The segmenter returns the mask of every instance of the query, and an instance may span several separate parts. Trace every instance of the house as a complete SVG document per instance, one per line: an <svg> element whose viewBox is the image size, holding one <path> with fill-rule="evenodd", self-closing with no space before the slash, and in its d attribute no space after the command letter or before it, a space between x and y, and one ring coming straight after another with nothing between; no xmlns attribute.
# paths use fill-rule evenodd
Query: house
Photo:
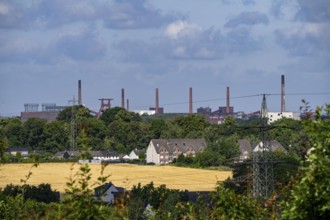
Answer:
<svg viewBox="0 0 330 220"><path fill-rule="evenodd" d="M242 162L251 158L252 148L251 144L250 144L249 140L245 139L241 139L240 141L239 139L239 148L240 152L239 161Z"/></svg>
<svg viewBox="0 0 330 220"><path fill-rule="evenodd" d="M19 152L21 156L21 157L26 158L29 156L28 148L18 148L12 147L14 148L9 148L9 150L8 151L10 155L16 157Z"/></svg>
<svg viewBox="0 0 330 220"><path fill-rule="evenodd" d="M152 139L149 144L146 153L146 159L147 163L153 163L157 165L163 164L167 164L171 162L180 155L182 154L185 156L190 156L194 157L198 153L204 150L207 145L204 139Z"/></svg>
<svg viewBox="0 0 330 220"><path fill-rule="evenodd" d="M81 152L77 151L61 151L57 152L54 156L55 158L62 159L78 158L79 158L81 154Z"/></svg>
<svg viewBox="0 0 330 220"><path fill-rule="evenodd" d="M140 159L139 156L141 153L145 153L145 150L143 149L139 149L135 148L134 151L133 149L129 155L130 160L139 159Z"/></svg>
<svg viewBox="0 0 330 220"><path fill-rule="evenodd" d="M95 196L103 202L114 204L116 198L120 197L125 191L125 189L121 187L116 187L110 182L94 188Z"/></svg>
<svg viewBox="0 0 330 220"><path fill-rule="evenodd" d="M273 141L269 141L265 142L265 144L262 142L259 143L253 150L253 152L257 152L268 151L268 149L270 149L272 153L273 152L277 151L287 153L286 149L277 141L275 140L271 140Z"/></svg>
<svg viewBox="0 0 330 220"><path fill-rule="evenodd" d="M268 120L267 123L270 124L274 122L283 118L290 118L296 120L300 120L300 113L298 112L268 112L267 115Z"/></svg>

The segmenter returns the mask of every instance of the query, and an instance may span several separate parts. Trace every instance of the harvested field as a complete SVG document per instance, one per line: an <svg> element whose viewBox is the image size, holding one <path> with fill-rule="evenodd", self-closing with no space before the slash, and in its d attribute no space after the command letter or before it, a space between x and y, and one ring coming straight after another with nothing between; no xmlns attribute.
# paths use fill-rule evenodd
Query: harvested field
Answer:
<svg viewBox="0 0 330 220"><path fill-rule="evenodd" d="M147 184L153 181L155 185L165 184L168 188L195 191L210 191L214 189L217 181L224 180L231 175L231 171L220 171L199 169L185 168L170 166L146 166L127 164L110 164L105 168L104 175L111 175L108 180L113 182L117 186L123 187L130 190L132 186L140 183L143 185ZM31 185L37 185L41 183L47 183L51 184L52 188L58 190L56 191L64 192L68 178L76 172L80 166L79 164L65 163L42 163L36 169L35 167L31 169L32 174L27 183ZM4 165L0 165L0 188L2 188L8 184L20 184L20 180L25 178L33 164L6 164ZM92 174L92 182L95 182L101 171L101 164L89 164ZM71 173L71 167L73 167L73 171Z"/></svg>

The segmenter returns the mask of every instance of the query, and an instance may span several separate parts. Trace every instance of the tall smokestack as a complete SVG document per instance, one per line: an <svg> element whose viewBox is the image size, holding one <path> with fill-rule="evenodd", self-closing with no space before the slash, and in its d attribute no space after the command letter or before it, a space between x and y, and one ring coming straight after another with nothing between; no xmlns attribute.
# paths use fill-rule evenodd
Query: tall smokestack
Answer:
<svg viewBox="0 0 330 220"><path fill-rule="evenodd" d="M192 91L192 87L190 87L189 90L189 113L192 114L193 112L193 102Z"/></svg>
<svg viewBox="0 0 330 220"><path fill-rule="evenodd" d="M125 108L125 101L124 88L122 88L121 91L121 102L122 108L126 109Z"/></svg>
<svg viewBox="0 0 330 220"><path fill-rule="evenodd" d="M281 112L285 112L285 79L284 75L281 75Z"/></svg>
<svg viewBox="0 0 330 220"><path fill-rule="evenodd" d="M155 109L156 107L155 112L157 115L159 112L159 97L158 88L156 88L156 104Z"/></svg>
<svg viewBox="0 0 330 220"><path fill-rule="evenodd" d="M127 99L127 109L125 110L129 111L129 99Z"/></svg>
<svg viewBox="0 0 330 220"><path fill-rule="evenodd" d="M81 80L78 80L78 105L82 105L82 97L81 84Z"/></svg>
<svg viewBox="0 0 330 220"><path fill-rule="evenodd" d="M226 99L226 113L229 114L230 114L230 91L228 86L227 85Z"/></svg>

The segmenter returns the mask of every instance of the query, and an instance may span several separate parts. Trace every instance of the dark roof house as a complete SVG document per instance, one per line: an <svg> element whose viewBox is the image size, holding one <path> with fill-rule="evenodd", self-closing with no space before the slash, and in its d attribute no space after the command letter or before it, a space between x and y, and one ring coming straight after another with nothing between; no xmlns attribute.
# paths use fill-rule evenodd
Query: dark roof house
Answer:
<svg viewBox="0 0 330 220"><path fill-rule="evenodd" d="M152 139L149 144L147 149L146 156L147 163L154 163L158 165L161 164L166 164L172 162L172 160L182 154L186 156L194 156L205 149L207 145L205 139Z"/></svg>

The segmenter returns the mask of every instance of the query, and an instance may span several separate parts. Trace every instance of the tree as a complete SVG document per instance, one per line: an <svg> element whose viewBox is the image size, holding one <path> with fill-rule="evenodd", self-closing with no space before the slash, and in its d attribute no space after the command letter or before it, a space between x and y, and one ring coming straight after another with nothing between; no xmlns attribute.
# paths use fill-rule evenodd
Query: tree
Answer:
<svg viewBox="0 0 330 220"><path fill-rule="evenodd" d="M66 127L64 122L62 121L51 121L53 122L48 122L45 126L45 131L44 129L45 137L45 145L44 149L48 151L50 151L54 153L60 150L62 150L66 149L69 145L69 131Z"/></svg>
<svg viewBox="0 0 330 220"><path fill-rule="evenodd" d="M44 131L46 123L46 120L37 118L29 118L24 124L24 142L26 145L27 146L33 149L43 149L45 141L45 135Z"/></svg>
<svg viewBox="0 0 330 220"><path fill-rule="evenodd" d="M20 119L16 118L8 120L8 122L4 127L4 131L7 138L9 142L9 147L19 147L23 146L23 132L24 132L23 128L23 124Z"/></svg>
<svg viewBox="0 0 330 220"><path fill-rule="evenodd" d="M322 117L322 109L317 107L315 118L315 120L309 120L308 116L303 122L304 128L313 146L302 167L301 172L297 179L292 183L291 188L287 197L283 198L283 219L327 219L330 215L330 165L330 120L330 103L325 106L326 119Z"/></svg>
<svg viewBox="0 0 330 220"><path fill-rule="evenodd" d="M5 136L3 131L1 130L4 130L0 128L0 159L2 163L4 159L4 154L7 150L9 146L9 144L7 138Z"/></svg>
<svg viewBox="0 0 330 220"><path fill-rule="evenodd" d="M258 202L258 201L244 195L237 194L233 191L229 189L223 188L223 184L219 183L216 189L216 191L212 192L211 197L211 207L208 219L266 219L266 212Z"/></svg>
<svg viewBox="0 0 330 220"><path fill-rule="evenodd" d="M115 116L116 116L118 112L124 110L123 108L119 107L113 107L115 108L110 108L105 110L100 117L100 121L101 119L105 124L106 126L113 122L115 120Z"/></svg>
<svg viewBox="0 0 330 220"><path fill-rule="evenodd" d="M190 114L187 116L180 116L175 119L175 123L181 127L183 131L183 137L192 138L202 138L204 135L204 129L208 126L208 122L205 119L203 115Z"/></svg>
<svg viewBox="0 0 330 220"><path fill-rule="evenodd" d="M76 119L77 121L82 120L86 118L90 118L93 116L90 114L90 110L82 105L75 105L77 106L72 106L68 107L61 111L60 112L57 118L57 120L62 121L69 123L71 123L70 122L72 118L72 112L74 112L76 117Z"/></svg>

